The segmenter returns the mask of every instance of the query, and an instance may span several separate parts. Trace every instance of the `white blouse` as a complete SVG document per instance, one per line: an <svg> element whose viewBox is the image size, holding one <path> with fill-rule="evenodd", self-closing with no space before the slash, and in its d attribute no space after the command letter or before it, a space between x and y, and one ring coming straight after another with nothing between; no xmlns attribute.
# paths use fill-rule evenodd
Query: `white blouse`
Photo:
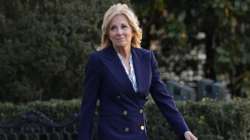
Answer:
<svg viewBox="0 0 250 140"><path fill-rule="evenodd" d="M121 61L124 68L128 77L132 84L133 88L135 91L136 93L138 90L138 88L137 87L135 74L133 64L132 53L130 56L129 61L130 69L127 67L126 66L125 61L122 55L118 53L117 54L120 60Z"/></svg>

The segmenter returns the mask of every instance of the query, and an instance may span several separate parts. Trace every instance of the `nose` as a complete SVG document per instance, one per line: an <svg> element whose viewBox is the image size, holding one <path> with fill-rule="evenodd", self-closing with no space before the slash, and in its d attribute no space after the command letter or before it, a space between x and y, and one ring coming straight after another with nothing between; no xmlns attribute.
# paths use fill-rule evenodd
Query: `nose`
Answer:
<svg viewBox="0 0 250 140"><path fill-rule="evenodd" d="M117 29L117 34L120 34L118 35L122 34L122 29L120 28Z"/></svg>

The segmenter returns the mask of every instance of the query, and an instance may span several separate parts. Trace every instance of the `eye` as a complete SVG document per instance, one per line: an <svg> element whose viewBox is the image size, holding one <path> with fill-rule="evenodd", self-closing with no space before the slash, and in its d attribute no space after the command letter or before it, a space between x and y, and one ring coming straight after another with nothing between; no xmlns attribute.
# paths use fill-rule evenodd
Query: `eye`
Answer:
<svg viewBox="0 0 250 140"><path fill-rule="evenodd" d="M127 28L129 26L125 25L120 26L123 28Z"/></svg>
<svg viewBox="0 0 250 140"><path fill-rule="evenodd" d="M115 30L116 28L116 26L111 26L110 30Z"/></svg>

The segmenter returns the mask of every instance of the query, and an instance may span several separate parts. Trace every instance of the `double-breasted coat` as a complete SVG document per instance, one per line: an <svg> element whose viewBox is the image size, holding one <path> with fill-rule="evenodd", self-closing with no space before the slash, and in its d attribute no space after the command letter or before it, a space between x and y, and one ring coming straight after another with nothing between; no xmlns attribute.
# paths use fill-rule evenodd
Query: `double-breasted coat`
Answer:
<svg viewBox="0 0 250 140"><path fill-rule="evenodd" d="M143 108L149 94L151 94L154 100L164 116L166 118L177 134L183 135L188 128L182 116L177 109L173 100L165 86L165 84L161 81L156 59L152 51L140 48L131 48L133 64L137 83L138 90L136 93L116 52L112 46L111 46L91 54L85 69L84 91L84 95L81 106L80 113L80 124L78 140L91 140L94 113L97 99L99 99L100 103L98 125L98 129L97 133L99 140L148 140L147 135Z"/></svg>

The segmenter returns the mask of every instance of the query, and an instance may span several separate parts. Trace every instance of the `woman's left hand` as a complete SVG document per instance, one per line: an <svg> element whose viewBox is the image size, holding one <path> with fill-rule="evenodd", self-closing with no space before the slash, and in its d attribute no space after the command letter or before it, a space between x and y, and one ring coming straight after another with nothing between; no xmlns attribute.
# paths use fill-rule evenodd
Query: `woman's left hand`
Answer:
<svg viewBox="0 0 250 140"><path fill-rule="evenodd" d="M197 140L199 139L195 136L194 136L192 132L188 131L187 130L184 134L185 139L188 140Z"/></svg>

